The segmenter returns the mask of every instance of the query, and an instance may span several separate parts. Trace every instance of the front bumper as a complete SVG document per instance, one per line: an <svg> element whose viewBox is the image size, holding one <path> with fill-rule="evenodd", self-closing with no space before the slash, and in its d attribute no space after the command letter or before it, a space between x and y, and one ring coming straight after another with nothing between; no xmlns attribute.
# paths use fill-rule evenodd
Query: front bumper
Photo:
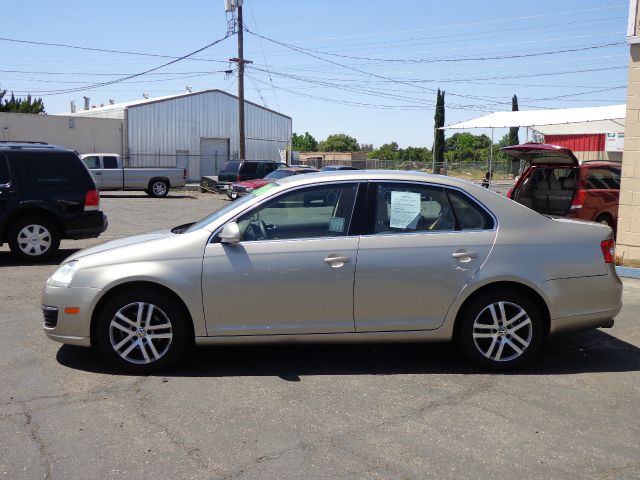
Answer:
<svg viewBox="0 0 640 480"><path fill-rule="evenodd" d="M45 321L43 325L44 332L50 339L62 343L83 346L91 346L91 315L102 290L96 288L78 287L56 287L45 285L42 294L42 307L45 314ZM57 315L52 314L55 310Z"/></svg>

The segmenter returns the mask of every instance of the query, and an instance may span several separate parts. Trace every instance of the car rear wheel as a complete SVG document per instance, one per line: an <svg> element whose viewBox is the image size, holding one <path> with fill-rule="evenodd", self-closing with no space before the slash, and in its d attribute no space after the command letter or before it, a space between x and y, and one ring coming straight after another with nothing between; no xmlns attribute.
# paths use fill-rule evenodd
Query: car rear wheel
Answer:
<svg viewBox="0 0 640 480"><path fill-rule="evenodd" d="M474 299L464 310L457 333L457 343L464 354L475 363L481 366L497 370L507 370L521 366L537 353L544 338L544 325L543 318L537 305L526 296L516 292L492 292Z"/></svg>
<svg viewBox="0 0 640 480"><path fill-rule="evenodd" d="M167 181L163 180L154 180L150 182L149 187L146 191L148 195L158 198L167 196L169 192L169 185Z"/></svg>
<svg viewBox="0 0 640 480"><path fill-rule="evenodd" d="M25 260L36 261L42 261L50 257L59 250L60 238L60 234L56 225L49 219L42 217L30 217L19 220L12 225L9 231L9 245L13 254Z"/></svg>
<svg viewBox="0 0 640 480"><path fill-rule="evenodd" d="M123 292L110 299L99 314L97 328L97 339L98 347L104 357L118 369L133 373L149 373L172 365L181 357L188 345L190 333L185 312L176 302L166 295L151 289L142 288Z"/></svg>

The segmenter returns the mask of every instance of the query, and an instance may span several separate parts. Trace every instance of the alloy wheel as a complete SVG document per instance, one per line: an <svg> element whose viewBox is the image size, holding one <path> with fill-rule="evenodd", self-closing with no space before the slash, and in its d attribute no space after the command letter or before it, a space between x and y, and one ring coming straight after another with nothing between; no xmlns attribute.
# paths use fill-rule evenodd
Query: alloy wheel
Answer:
<svg viewBox="0 0 640 480"><path fill-rule="evenodd" d="M483 356L493 361L500 362L509 362L521 356L531 344L533 336L533 324L525 309L514 303L503 301L499 301L486 306L476 317L473 324L473 340L476 347Z"/></svg>
<svg viewBox="0 0 640 480"><path fill-rule="evenodd" d="M166 195L167 191L167 187L165 183L163 182L155 182L152 186L152 190L154 195L160 197Z"/></svg>
<svg viewBox="0 0 640 480"><path fill-rule="evenodd" d="M121 358L130 363L144 365L156 362L164 356L170 348L173 337L173 328L170 320L163 310L153 304L144 302L136 302L124 306L115 313L109 325L109 336L112 348Z"/></svg>

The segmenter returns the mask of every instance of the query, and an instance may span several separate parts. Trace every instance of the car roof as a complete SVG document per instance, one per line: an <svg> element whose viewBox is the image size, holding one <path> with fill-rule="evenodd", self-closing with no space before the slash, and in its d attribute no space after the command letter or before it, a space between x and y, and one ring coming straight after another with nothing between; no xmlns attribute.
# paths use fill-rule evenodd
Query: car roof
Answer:
<svg viewBox="0 0 640 480"><path fill-rule="evenodd" d="M305 171L317 172L321 171L313 167L300 166L296 166L294 167L284 167L277 170L280 171L290 171L294 172Z"/></svg>
<svg viewBox="0 0 640 480"><path fill-rule="evenodd" d="M15 141L0 141L0 149L5 150L38 150L40 151L45 150L68 151L73 151L73 150L63 146L44 142Z"/></svg>

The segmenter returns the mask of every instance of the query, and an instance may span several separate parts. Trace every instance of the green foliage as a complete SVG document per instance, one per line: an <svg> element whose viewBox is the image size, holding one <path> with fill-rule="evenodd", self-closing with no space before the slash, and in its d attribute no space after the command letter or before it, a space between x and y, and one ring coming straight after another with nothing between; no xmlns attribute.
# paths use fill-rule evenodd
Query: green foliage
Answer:
<svg viewBox="0 0 640 480"><path fill-rule="evenodd" d="M410 146L405 149L400 149L396 141L387 144L383 144L380 148L375 149L368 153L368 157L382 160L401 161L424 162L431 160L431 152L425 147L414 147Z"/></svg>
<svg viewBox="0 0 640 480"><path fill-rule="evenodd" d="M333 151L338 152L359 151L360 147L356 139L348 135L340 133L342 134L333 134L328 136L326 140L320 142L318 146L320 151L328 152Z"/></svg>
<svg viewBox="0 0 640 480"><path fill-rule="evenodd" d="M3 99L6 94L6 90L0 91L0 112L25 113L30 113L35 114L44 113L44 106L41 98L33 99L30 94L25 98L16 98L12 92L10 99Z"/></svg>
<svg viewBox="0 0 640 480"><path fill-rule="evenodd" d="M509 138L508 142L506 146L511 145L515 145L519 144L518 131L519 133L519 127L511 127L509 131ZM512 100L512 111L519 111L518 103L517 95L513 95Z"/></svg>
<svg viewBox="0 0 640 480"><path fill-rule="evenodd" d="M299 135L294 132L292 135L292 146L293 150L305 152L310 152L317 151L318 147L318 143L314 137L307 132L304 133L304 135Z"/></svg>
<svg viewBox="0 0 640 480"><path fill-rule="evenodd" d="M444 164L445 156L445 137L444 130L439 130L439 128L444 126L445 122L445 92L438 89L437 94L437 98L434 119L434 141L433 148L436 167L434 173L440 173L440 165Z"/></svg>
<svg viewBox="0 0 640 480"><path fill-rule="evenodd" d="M445 155L449 163L460 162L477 162L486 161L490 154L491 140L486 134L478 135L474 135L467 132L462 133L457 133L445 140Z"/></svg>
<svg viewBox="0 0 640 480"><path fill-rule="evenodd" d="M374 144L361 144L360 147L360 151L367 152L371 152L374 150L373 145Z"/></svg>

